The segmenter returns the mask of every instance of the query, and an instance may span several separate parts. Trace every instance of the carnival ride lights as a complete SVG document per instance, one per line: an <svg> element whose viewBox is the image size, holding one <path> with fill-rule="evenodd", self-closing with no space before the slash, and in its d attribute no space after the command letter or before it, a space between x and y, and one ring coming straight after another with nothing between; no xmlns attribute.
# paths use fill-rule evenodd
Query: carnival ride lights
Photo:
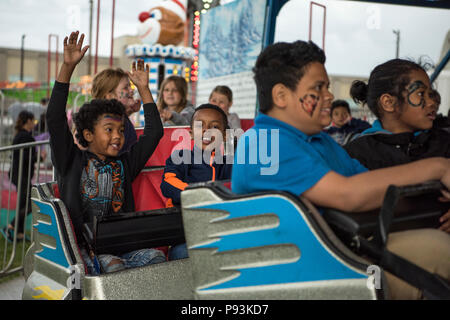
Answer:
<svg viewBox="0 0 450 320"><path fill-rule="evenodd" d="M199 65L198 60L198 52L200 40L200 12L196 11L194 14L193 38L193 40L192 44L195 51L195 55L193 64L191 66L191 75L190 80L195 83L198 79L198 69Z"/></svg>
<svg viewBox="0 0 450 320"><path fill-rule="evenodd" d="M212 8L211 7L211 3L212 5L213 0L202 0L203 2L203 10L202 8L201 13L206 13L208 9Z"/></svg>

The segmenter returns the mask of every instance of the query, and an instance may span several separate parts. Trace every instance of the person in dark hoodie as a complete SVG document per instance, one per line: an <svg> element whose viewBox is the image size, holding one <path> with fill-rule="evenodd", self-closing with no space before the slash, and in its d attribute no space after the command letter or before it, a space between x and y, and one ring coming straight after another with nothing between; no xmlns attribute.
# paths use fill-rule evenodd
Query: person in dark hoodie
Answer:
<svg viewBox="0 0 450 320"><path fill-rule="evenodd" d="M182 191L191 183L209 181L226 180L231 179L231 174L232 164L227 163L227 159L222 151L223 143L226 138L226 130L228 126L227 116L221 108L215 105L209 104L203 104L195 109L191 122L190 136L194 139L194 145L193 150L176 150L172 154L166 161L161 188L162 193L168 200L167 207L180 205L180 196ZM185 243L169 248L169 260L174 260L187 257L187 252Z"/></svg>
<svg viewBox="0 0 450 320"><path fill-rule="evenodd" d="M371 125L366 121L352 117L350 108L348 103L344 100L336 100L332 103L331 110L331 117L332 123L331 127L325 129L325 132L331 136L335 141L341 145L344 145L358 134L371 127Z"/></svg>
<svg viewBox="0 0 450 320"><path fill-rule="evenodd" d="M83 57L89 46L83 47L84 33L78 38L78 30L64 39L64 60L54 86L47 111L47 119L53 163L55 168L61 198L67 207L74 227L75 235L80 246L82 255L90 274L95 274L114 271L166 261L164 253L156 249L142 249L117 255L103 254L96 257L87 245L82 235L82 227L84 223L93 221L94 217L114 215L118 213L134 211L134 202L131 183L144 167L148 159L152 154L163 134L163 130L159 114L148 87L149 65L144 66L143 59L133 63L132 72L128 72L128 76L138 89L143 102L145 122L144 133L128 152L120 153L124 143L124 121L126 114L124 105L116 99L95 99L84 104L74 118L77 133L76 138L84 150L78 148L69 129L65 110L69 91L70 80L74 70Z"/></svg>
<svg viewBox="0 0 450 320"><path fill-rule="evenodd" d="M18 149L13 151L12 166L9 173L10 180L15 186L18 193L19 202L18 215L18 227L16 237L19 240L23 239L24 235L24 226L26 214L31 210L30 193L31 195L31 179L33 178L35 169L35 164L37 160L37 155L35 147L23 148L22 165L20 168L20 150ZM15 125L16 134L13 139L13 145L34 142L36 142L32 135L32 131L35 126L35 118L33 113L23 110L18 115ZM5 228L0 230L7 240L12 242L14 238L14 227L16 222L15 217Z"/></svg>
<svg viewBox="0 0 450 320"><path fill-rule="evenodd" d="M393 59L376 67L371 73L368 84L361 81L355 81L352 85L350 93L355 102L366 103L370 109L378 118L372 125L372 128L366 130L358 137L344 147L350 156L356 159L367 168L371 170L406 164L418 160L434 157L450 158L450 133L437 126L432 126L436 117L440 101L438 93L432 88L428 75L420 65L411 61L399 59ZM450 211L440 218L441 225L440 229L450 234Z"/></svg>

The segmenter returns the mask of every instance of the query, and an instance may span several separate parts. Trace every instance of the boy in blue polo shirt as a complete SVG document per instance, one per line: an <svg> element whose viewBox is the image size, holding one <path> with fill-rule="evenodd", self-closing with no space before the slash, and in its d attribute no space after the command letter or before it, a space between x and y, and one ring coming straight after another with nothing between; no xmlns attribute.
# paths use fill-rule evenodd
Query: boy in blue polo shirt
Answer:
<svg viewBox="0 0 450 320"><path fill-rule="evenodd" d="M387 188L390 184L401 185L416 184L431 180L440 180L448 189L450 185L450 161L443 158L432 158L411 163L405 165L369 171L357 161L353 159L330 137L321 131L330 124L330 108L334 97L329 91L329 79L324 65L325 53L312 42L297 41L293 43L278 43L268 46L259 56L253 69L258 96L260 113L255 119L255 126L244 134L240 139L237 147L232 174L232 190L239 194L265 190L280 190L303 196L319 207L330 207L345 211L360 212L380 207ZM389 250L429 271L436 273L446 279L450 279L450 236L442 231L429 229L421 229L394 233L390 235L388 246ZM421 291L388 273L387 278L392 298L403 299L418 299L422 297ZM265 150L274 158L278 159L278 164L270 163L278 170L268 170L268 163L252 156L260 154L259 150ZM450 193L443 191L444 196L450 199Z"/></svg>

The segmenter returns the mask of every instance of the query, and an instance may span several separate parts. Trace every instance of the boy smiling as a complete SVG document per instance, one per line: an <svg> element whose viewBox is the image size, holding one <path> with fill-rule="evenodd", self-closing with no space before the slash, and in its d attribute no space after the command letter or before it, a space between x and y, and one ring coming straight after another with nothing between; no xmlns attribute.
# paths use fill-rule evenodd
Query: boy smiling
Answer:
<svg viewBox="0 0 450 320"><path fill-rule="evenodd" d="M203 104L196 108L191 121L191 127L190 132L191 136L194 140L194 145L193 150L180 150L174 151L170 157L166 160L162 181L160 187L163 195L169 199L167 203L168 207L181 204L181 192L191 183L221 180L227 180L231 178L231 173L232 165L226 162L226 157L221 153L223 143L226 139L226 130L228 126L227 116L223 110L216 105L208 104ZM169 260L183 259L188 257L187 249L185 243L170 248L169 253Z"/></svg>
<svg viewBox="0 0 450 320"><path fill-rule="evenodd" d="M82 146L87 148L87 163L81 175L81 196L82 206L87 213L89 217L98 216L103 216L121 211L124 199L124 193L123 184L124 180L123 173L123 165L121 161L116 159L124 143L124 121L125 115L123 106L116 100L92 100L88 107L81 108L74 118L77 131L83 134L77 134L77 139Z"/></svg>
<svg viewBox="0 0 450 320"><path fill-rule="evenodd" d="M203 104L196 109L192 119L190 132L194 142L193 150L180 150L174 151L170 157L166 160L161 187L162 194L169 199L168 206L174 205L180 205L180 193L186 188L189 183L200 182L205 181L226 180L231 178L231 164L227 163L226 158L221 152L221 148L226 136L226 131L228 124L226 115L222 109L215 105L209 104Z"/></svg>

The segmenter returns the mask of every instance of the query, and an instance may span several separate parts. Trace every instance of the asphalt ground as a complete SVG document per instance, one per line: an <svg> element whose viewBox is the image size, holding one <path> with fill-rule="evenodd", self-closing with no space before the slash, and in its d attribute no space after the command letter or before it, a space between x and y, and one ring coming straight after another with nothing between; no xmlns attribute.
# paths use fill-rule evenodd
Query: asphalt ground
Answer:
<svg viewBox="0 0 450 320"><path fill-rule="evenodd" d="M21 276L0 284L0 300L21 300L23 287L24 289L25 282L24 278Z"/></svg>

